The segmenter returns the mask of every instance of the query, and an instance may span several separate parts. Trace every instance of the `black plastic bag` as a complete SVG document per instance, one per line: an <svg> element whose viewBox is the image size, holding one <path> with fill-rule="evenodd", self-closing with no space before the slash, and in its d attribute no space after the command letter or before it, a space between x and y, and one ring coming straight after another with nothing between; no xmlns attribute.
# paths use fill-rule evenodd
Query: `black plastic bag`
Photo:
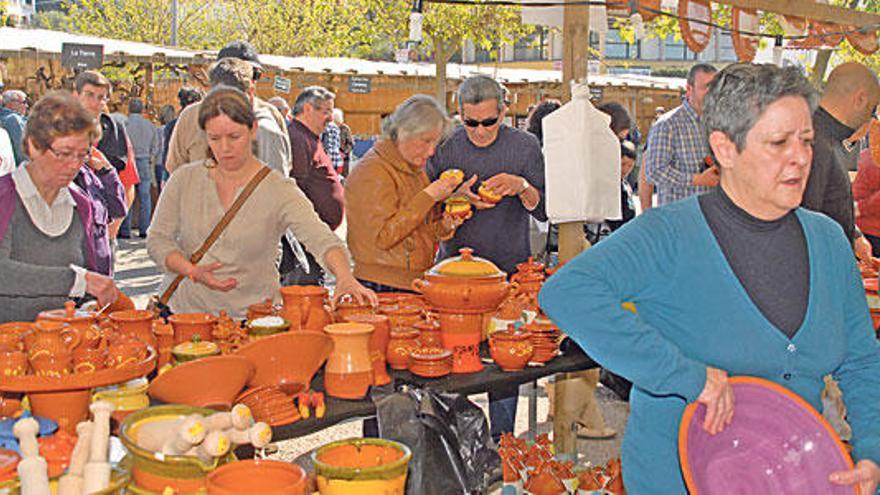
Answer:
<svg viewBox="0 0 880 495"><path fill-rule="evenodd" d="M490 437L488 420L482 410L464 396L457 394L445 394L409 385L401 385L395 392L392 387L374 388L372 396L376 405L380 437L398 441L408 446L412 451L407 482L407 494L428 495L475 494L485 492L489 485L501 479L501 461Z"/></svg>

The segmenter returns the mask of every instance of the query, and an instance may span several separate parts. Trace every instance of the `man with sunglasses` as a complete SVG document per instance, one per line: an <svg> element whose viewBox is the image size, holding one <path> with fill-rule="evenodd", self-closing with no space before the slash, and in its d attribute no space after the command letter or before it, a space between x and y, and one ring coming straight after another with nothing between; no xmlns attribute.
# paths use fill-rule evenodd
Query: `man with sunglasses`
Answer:
<svg viewBox="0 0 880 495"><path fill-rule="evenodd" d="M461 247L473 248L476 255L489 259L505 272L514 273L517 264L526 261L531 253L529 241L529 216L541 221L548 220L544 208L544 159L538 140L533 135L502 123L506 110L503 90L499 83L486 75L475 75L464 80L458 90L459 112L463 125L456 129L448 139L439 146L427 166L427 172L431 180L437 180L443 171L454 168L462 170L467 178L456 193L468 198L474 208L473 217L459 227L452 239L441 243L438 259L456 256ZM511 432L514 426L518 387L514 386L504 390L494 390L489 392L491 432L496 442L502 432ZM497 203L485 202L475 191L483 183L503 198Z"/></svg>

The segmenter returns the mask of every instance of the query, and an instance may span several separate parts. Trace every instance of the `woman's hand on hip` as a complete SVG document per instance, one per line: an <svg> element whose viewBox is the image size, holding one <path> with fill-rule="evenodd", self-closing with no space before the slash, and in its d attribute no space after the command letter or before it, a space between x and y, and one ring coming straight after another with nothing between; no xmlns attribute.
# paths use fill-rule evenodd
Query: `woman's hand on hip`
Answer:
<svg viewBox="0 0 880 495"><path fill-rule="evenodd" d="M734 395L728 379L728 375L726 371L711 367L707 367L707 376L705 385L696 402L705 405L707 409L703 429L713 435L719 433L731 423L734 411Z"/></svg>
<svg viewBox="0 0 880 495"><path fill-rule="evenodd" d="M214 275L214 271L219 269L223 266L220 262L215 262L207 265L193 265L193 267L188 275L193 282L200 283L213 290L225 292L234 289L237 285L237 279L231 277L224 279L220 279Z"/></svg>
<svg viewBox="0 0 880 495"><path fill-rule="evenodd" d="M831 483L845 485L854 485L858 486L862 495L874 495L880 482L880 467L874 462L867 459L863 459L856 464L854 469L846 471L837 471L828 476Z"/></svg>
<svg viewBox="0 0 880 495"><path fill-rule="evenodd" d="M335 309L336 302L344 295L348 294L360 304L370 303L373 307L378 307L379 301L375 292L365 287L361 284L352 276L337 278L337 280L332 302Z"/></svg>
<svg viewBox="0 0 880 495"><path fill-rule="evenodd" d="M89 271L85 273L86 293L93 295L97 299L98 307L103 307L116 301L119 292L112 278L98 273Z"/></svg>

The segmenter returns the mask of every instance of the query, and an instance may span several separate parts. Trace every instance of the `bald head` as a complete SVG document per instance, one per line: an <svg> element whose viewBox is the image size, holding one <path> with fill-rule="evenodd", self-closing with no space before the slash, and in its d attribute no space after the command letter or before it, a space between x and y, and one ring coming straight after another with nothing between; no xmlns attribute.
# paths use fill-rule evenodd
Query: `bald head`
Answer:
<svg viewBox="0 0 880 495"><path fill-rule="evenodd" d="M820 104L839 121L852 128L859 128L869 120L880 99L880 86L875 75L864 65L854 62L847 62L836 67L829 76Z"/></svg>

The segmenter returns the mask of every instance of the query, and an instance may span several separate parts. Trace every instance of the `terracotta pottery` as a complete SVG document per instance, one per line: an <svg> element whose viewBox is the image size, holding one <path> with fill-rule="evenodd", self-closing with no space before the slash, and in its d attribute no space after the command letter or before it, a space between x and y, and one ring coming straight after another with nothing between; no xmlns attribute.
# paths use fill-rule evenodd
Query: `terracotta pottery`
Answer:
<svg viewBox="0 0 880 495"><path fill-rule="evenodd" d="M291 322L291 331L303 330L322 331L324 327L331 322L331 318L326 309L328 293L326 288L315 286L294 286L281 287L280 291L283 301L282 317Z"/></svg>
<svg viewBox="0 0 880 495"><path fill-rule="evenodd" d="M401 304L415 306L423 306L423 297L422 295L409 292L380 292L376 294L379 300L379 309L381 313L381 307L387 307L399 305Z"/></svg>
<svg viewBox="0 0 880 495"><path fill-rule="evenodd" d="M178 344L173 347L171 352L175 360L178 364L184 363L207 357L219 355L220 351L219 346L213 342L204 342L200 340L198 336L194 336L193 341Z"/></svg>
<svg viewBox="0 0 880 495"><path fill-rule="evenodd" d="M174 345L186 342L191 342L194 336L198 335L201 341L211 341L213 329L218 319L209 313L178 313L170 316L168 319L174 329Z"/></svg>
<svg viewBox="0 0 880 495"><path fill-rule="evenodd" d="M442 347L441 330L438 322L434 321L423 321L413 325L414 328L419 331L419 344L423 347Z"/></svg>
<svg viewBox="0 0 880 495"><path fill-rule="evenodd" d="M296 422L302 418L291 396L307 389L303 384L290 384L288 388L288 395L281 391L278 386L262 386L250 388L235 399L235 403L248 406L255 420L264 422L272 426L279 426Z"/></svg>
<svg viewBox="0 0 880 495"><path fill-rule="evenodd" d="M350 295L347 294L342 296L337 303L333 312L335 322L346 322L348 316L357 315L368 315L376 313L376 309L367 300L364 304L360 303Z"/></svg>
<svg viewBox="0 0 880 495"><path fill-rule="evenodd" d="M0 376L19 376L27 373L28 365L27 355L21 351L6 351L0 350Z"/></svg>
<svg viewBox="0 0 880 495"><path fill-rule="evenodd" d="M155 399L168 404L179 404L223 410L230 409L234 400L254 373L254 365L244 357L231 355L207 357L178 365L155 378L149 385L149 395Z"/></svg>
<svg viewBox="0 0 880 495"><path fill-rule="evenodd" d="M156 337L158 357L157 358L157 368L161 368L172 361L172 351L174 339L174 333L173 326L165 323L160 319L153 320L153 333Z"/></svg>
<svg viewBox="0 0 880 495"><path fill-rule="evenodd" d="M153 332L153 325L154 315L151 311L143 310L127 310L114 312L109 314L109 318L117 327L120 333L133 337L152 347L157 347L157 339Z"/></svg>
<svg viewBox="0 0 880 495"><path fill-rule="evenodd" d="M424 312L422 307L417 305L410 305L402 303L400 304L380 307L380 312L388 316L392 328L399 327L413 326L424 321L423 314Z"/></svg>
<svg viewBox="0 0 880 495"><path fill-rule="evenodd" d="M530 340L530 333L507 330L496 332L490 337L489 342L490 353L493 359L503 371L518 371L524 369L534 352L534 347Z"/></svg>
<svg viewBox="0 0 880 495"><path fill-rule="evenodd" d="M467 218L471 213L471 205L469 200L463 196L456 195L448 197L444 202L444 210L446 215L455 218Z"/></svg>
<svg viewBox="0 0 880 495"><path fill-rule="evenodd" d="M80 347L73 352L72 357L72 367L74 373L93 373L106 367L108 359L108 355L106 349L100 348L88 348Z"/></svg>
<svg viewBox="0 0 880 495"><path fill-rule="evenodd" d="M313 376L328 357L333 347L333 340L322 332L303 331L284 333L258 340L242 347L233 354L247 357L255 366L255 374L247 384L252 387L263 385L279 385L283 390L286 384L305 384L310 387Z"/></svg>
<svg viewBox="0 0 880 495"><path fill-rule="evenodd" d="M372 325L361 323L338 323L325 326L324 330L333 340L334 347L328 358L324 376L325 390L328 395L339 398L348 399L360 399L366 396L369 387L373 382L373 368L369 349L370 339L374 329Z"/></svg>
<svg viewBox="0 0 880 495"><path fill-rule="evenodd" d="M276 316L271 316L267 317L263 317L255 320L249 320L246 325L250 336L255 339L263 338L280 333L286 332L290 329L291 325L289 321ZM260 324L268 319L278 320L281 322L276 325L272 325Z"/></svg>
<svg viewBox="0 0 880 495"><path fill-rule="evenodd" d="M439 347L421 347L413 350L410 355L409 369L411 373L421 376L434 378L448 375L452 369L452 352L446 349Z"/></svg>
<svg viewBox="0 0 880 495"><path fill-rule="evenodd" d="M27 322L9 322L0 325L0 351L7 350L25 350L24 336L32 332L33 323Z"/></svg>
<svg viewBox="0 0 880 495"><path fill-rule="evenodd" d="M40 455L47 461L48 467L48 473L50 478L59 476L64 473L68 466L70 461L72 452L77 440L76 436L61 430L52 435L38 438L39 450Z"/></svg>
<svg viewBox="0 0 880 495"><path fill-rule="evenodd" d="M297 465L291 463L264 459L262 460L246 460L227 464L219 468L207 476L207 495L240 495L246 493L258 493L262 495L304 495L308 484L305 471Z"/></svg>
<svg viewBox="0 0 880 495"><path fill-rule="evenodd" d="M417 329L406 327L392 329L386 352L386 360L391 368L397 370L404 370L408 368L410 355L413 349L418 348L418 341L419 333Z"/></svg>
<svg viewBox="0 0 880 495"><path fill-rule="evenodd" d="M20 400L0 396L0 420L7 418L16 417L23 411L22 404Z"/></svg>
<svg viewBox="0 0 880 495"><path fill-rule="evenodd" d="M113 403L116 408L110 415L116 422L117 428L128 415L136 411L149 407L150 401L147 395L147 391L149 384L148 380L144 377L140 377L117 386L102 387L95 390L92 396L92 402L103 400Z"/></svg>
<svg viewBox="0 0 880 495"><path fill-rule="evenodd" d="M264 299L264 301L248 306L248 310L245 318L249 321L255 320L259 318L270 316L277 316L278 312L271 298Z"/></svg>
<svg viewBox="0 0 880 495"><path fill-rule="evenodd" d="M0 449L0 483L15 479L18 475L16 469L21 457L14 451L7 449Z"/></svg>
<svg viewBox="0 0 880 495"><path fill-rule="evenodd" d="M86 344L86 340L92 342L99 336L96 328L97 320L96 314L92 311L78 310L73 301L66 301L64 309L59 309L44 311L37 315L36 321L51 321L64 323L73 328L79 330L80 337L76 344L71 346L71 348L77 347L81 343Z"/></svg>
<svg viewBox="0 0 880 495"><path fill-rule="evenodd" d="M206 486L206 476L219 466L237 460L232 452L223 457L205 463L196 456L172 455L157 455L157 452L142 447L139 441L141 430L147 425L155 425L163 422L172 424L187 416L197 413L205 416L215 413L212 409L198 408L188 406L169 405L151 407L135 412L126 417L120 428L119 437L133 459L131 470L134 492L139 493L147 492L163 493L168 487L173 493L187 494L204 493Z"/></svg>
<svg viewBox="0 0 880 495"><path fill-rule="evenodd" d="M484 315L469 313L460 314L441 312L439 317L443 347L453 352L453 373L470 373L482 371L483 367L479 353L479 348L483 333Z"/></svg>
<svg viewBox="0 0 880 495"><path fill-rule="evenodd" d="M43 320L36 322L33 326L33 332L25 336L25 345L28 352L29 359L42 355L53 355L61 353L65 353L69 354L71 350L79 345L81 338L80 330L69 326L64 322Z"/></svg>
<svg viewBox="0 0 880 495"><path fill-rule="evenodd" d="M506 279L506 274L490 261L474 256L471 248L462 248L459 256L442 261L425 273L425 278L413 280L413 289L418 292L424 294L429 304L437 310L460 313L477 313L494 312L502 301L516 289L516 285L509 284Z"/></svg>
<svg viewBox="0 0 880 495"><path fill-rule="evenodd" d="M32 414L49 418L57 422L60 429L66 430L70 433L75 433L75 427L79 422L87 420L89 416L88 407L90 400L89 390L76 390L71 391L48 393L32 393L28 395Z"/></svg>
<svg viewBox="0 0 880 495"><path fill-rule="evenodd" d="M330 443L316 449L311 455L317 477L318 488L321 495L365 495L369 494L404 495L408 465L412 453L406 445L389 440L372 438L354 438Z"/></svg>
<svg viewBox="0 0 880 495"><path fill-rule="evenodd" d="M391 378L387 372L385 355L390 337L390 327L388 318L384 315L372 314L356 314L345 317L347 322L360 323L372 325L374 330L371 335L369 347L373 373L373 385L381 386L391 382Z"/></svg>
<svg viewBox="0 0 880 495"><path fill-rule="evenodd" d="M29 364L35 376L42 377L59 378L67 375L72 372L72 355L68 352L61 352L54 354L38 354L32 355L29 359Z"/></svg>
<svg viewBox="0 0 880 495"><path fill-rule="evenodd" d="M108 366L118 368L126 368L142 361L148 355L148 348L146 344L138 339L128 337L117 340L108 347Z"/></svg>

